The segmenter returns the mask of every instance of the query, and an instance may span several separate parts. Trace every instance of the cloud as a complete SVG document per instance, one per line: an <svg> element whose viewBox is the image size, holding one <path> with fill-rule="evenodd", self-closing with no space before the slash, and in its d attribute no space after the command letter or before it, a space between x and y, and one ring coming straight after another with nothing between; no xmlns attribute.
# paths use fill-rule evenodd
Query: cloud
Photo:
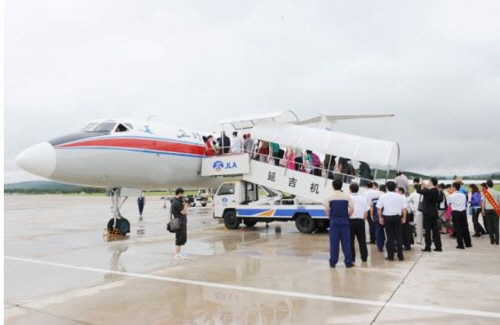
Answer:
<svg viewBox="0 0 500 325"><path fill-rule="evenodd" d="M281 1L232 2L96 1L64 0L47 3L37 1L7 2L6 7L5 42L5 167L7 181L28 178L13 163L14 156L29 145L80 129L88 121L96 118L117 116L139 118L155 115L164 122L204 129L214 128L212 123L221 118L287 109L292 109L302 117L313 116L318 110L332 113L396 113L395 119L340 122L335 127L339 131L397 141L402 147L402 168L421 172L459 174L497 171L500 164L500 150L497 144L500 96L500 33L500 3L493 1L438 1L340 2L320 1L312 3Z"/></svg>

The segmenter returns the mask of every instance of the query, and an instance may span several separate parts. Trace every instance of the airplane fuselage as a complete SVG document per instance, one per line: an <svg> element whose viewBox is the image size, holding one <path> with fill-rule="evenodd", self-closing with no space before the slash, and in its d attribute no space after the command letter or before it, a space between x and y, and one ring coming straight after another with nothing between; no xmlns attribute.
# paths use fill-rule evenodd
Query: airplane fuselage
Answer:
<svg viewBox="0 0 500 325"><path fill-rule="evenodd" d="M108 126L109 131L93 131L92 127L85 131L61 137L39 144L27 149L16 157L16 161L20 167L32 173L55 181L96 187L115 188L125 187L147 189L161 189L179 187L179 186L197 188L218 186L223 180L200 176L201 161L205 154L205 145L202 136L208 134L185 128L139 120L118 120L97 121L94 129L103 123L116 123ZM122 131L115 131L121 123Z"/></svg>

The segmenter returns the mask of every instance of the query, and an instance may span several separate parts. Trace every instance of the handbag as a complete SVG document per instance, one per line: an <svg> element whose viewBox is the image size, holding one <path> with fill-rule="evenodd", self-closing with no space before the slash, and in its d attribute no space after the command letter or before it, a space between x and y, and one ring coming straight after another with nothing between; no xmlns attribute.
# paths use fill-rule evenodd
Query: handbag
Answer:
<svg viewBox="0 0 500 325"><path fill-rule="evenodd" d="M166 228L169 232L173 233L177 232L180 228L180 219L178 218L173 218L172 212L170 215L170 220L167 224Z"/></svg>

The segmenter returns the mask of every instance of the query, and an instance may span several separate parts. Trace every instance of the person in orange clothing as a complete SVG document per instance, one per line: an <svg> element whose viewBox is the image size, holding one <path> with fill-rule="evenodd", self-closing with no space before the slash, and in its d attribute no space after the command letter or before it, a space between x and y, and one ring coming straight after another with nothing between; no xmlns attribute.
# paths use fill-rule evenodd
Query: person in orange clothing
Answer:
<svg viewBox="0 0 500 325"><path fill-rule="evenodd" d="M206 145L205 154L207 156L214 156L215 154L215 150L213 147L213 139L212 135L209 135L205 144Z"/></svg>

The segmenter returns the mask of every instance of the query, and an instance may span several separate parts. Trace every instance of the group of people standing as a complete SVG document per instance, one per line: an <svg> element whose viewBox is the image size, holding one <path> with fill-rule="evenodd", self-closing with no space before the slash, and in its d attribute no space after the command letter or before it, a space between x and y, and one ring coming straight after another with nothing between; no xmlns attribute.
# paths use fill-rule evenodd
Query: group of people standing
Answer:
<svg viewBox="0 0 500 325"><path fill-rule="evenodd" d="M222 130L221 135L215 142L212 135L203 138L205 143L205 156L210 156L227 154L231 153L238 154L244 152L251 152L254 144L254 142L250 134L243 134L243 141L238 135L238 131L233 131L231 140Z"/></svg>
<svg viewBox="0 0 500 325"><path fill-rule="evenodd" d="M467 217L467 205L471 210L476 238L488 232L492 244L499 245L499 216L495 210L500 203L500 192L493 189L493 182L489 180L483 184L483 196L476 186L470 186L471 194L470 198L461 181L457 180L450 185L438 184L438 179L432 178L426 183L414 178L414 193L410 195L410 185L404 173L400 172L396 178L379 187L375 181L365 184L368 188L364 195L359 194L359 186L354 183L349 185L349 193L342 192L342 180L333 180L333 194L324 201L325 214L330 218L330 266L335 267L338 262L340 243L344 254L344 262L347 268L354 266L355 256L355 242L357 241L362 261L366 263L368 256L367 242L365 231L365 219L369 225L369 243L377 246L379 252L384 252L384 243L387 254L386 260L393 261L397 255L399 261L404 261L404 250L410 250L413 243L421 244L424 240L423 252L431 252L433 245L436 252L443 252L441 237L444 225L453 229L452 236L456 237L458 250L473 247ZM479 224L478 219L479 211L485 217L484 228ZM449 220L442 222L449 214Z"/></svg>

